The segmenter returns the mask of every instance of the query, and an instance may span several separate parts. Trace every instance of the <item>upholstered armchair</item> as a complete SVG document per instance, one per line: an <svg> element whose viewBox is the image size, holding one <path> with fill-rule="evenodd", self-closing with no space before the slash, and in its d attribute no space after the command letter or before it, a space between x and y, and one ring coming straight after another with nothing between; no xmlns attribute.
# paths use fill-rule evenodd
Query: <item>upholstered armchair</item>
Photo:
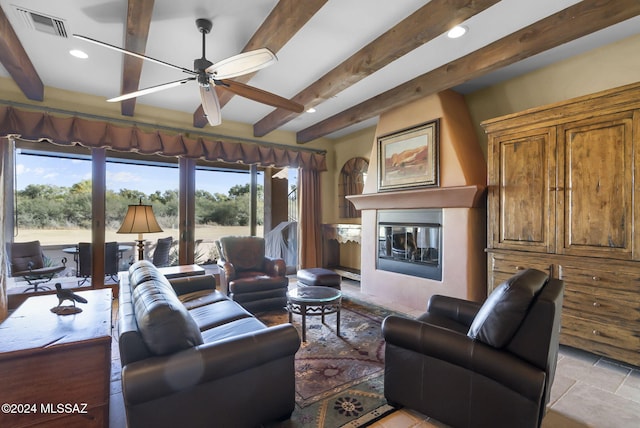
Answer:
<svg viewBox="0 0 640 428"><path fill-rule="evenodd" d="M384 391L386 399L390 404L413 409L452 427L539 427L546 411L555 372L559 340L560 319L564 286L562 280L550 279L544 272L528 269L507 280L492 292L484 304L436 295L429 300L427 312L416 319L389 315L383 322L383 334L386 341Z"/></svg>
<svg viewBox="0 0 640 428"><path fill-rule="evenodd" d="M286 307L286 293L288 286L288 279L286 275L286 267L284 259L265 257L265 241L262 237L240 236L229 236L220 238L219 243L220 256L219 261L221 290L232 299L251 312L267 309Z"/></svg>

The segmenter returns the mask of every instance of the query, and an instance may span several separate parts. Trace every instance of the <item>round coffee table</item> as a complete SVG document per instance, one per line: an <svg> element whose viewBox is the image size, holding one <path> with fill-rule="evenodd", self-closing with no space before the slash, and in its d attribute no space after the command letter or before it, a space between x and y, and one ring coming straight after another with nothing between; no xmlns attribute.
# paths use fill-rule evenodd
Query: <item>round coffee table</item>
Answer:
<svg viewBox="0 0 640 428"><path fill-rule="evenodd" d="M287 309L289 313L289 322L292 323L292 315L297 314L302 315L302 341L306 343L306 316L321 315L323 324L325 320L325 315L329 314L336 313L336 334L340 337L340 316L341 300L342 296L341 291L330 287L320 286L303 286L287 291Z"/></svg>

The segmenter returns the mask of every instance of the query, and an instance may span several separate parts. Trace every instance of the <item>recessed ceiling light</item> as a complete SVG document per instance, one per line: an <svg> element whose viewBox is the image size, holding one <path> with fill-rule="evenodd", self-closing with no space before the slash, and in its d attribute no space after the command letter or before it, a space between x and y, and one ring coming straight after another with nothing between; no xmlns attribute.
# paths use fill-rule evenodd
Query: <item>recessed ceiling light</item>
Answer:
<svg viewBox="0 0 640 428"><path fill-rule="evenodd" d="M452 38L454 39L463 36L468 30L467 26L459 25L454 27L447 33L448 38Z"/></svg>
<svg viewBox="0 0 640 428"><path fill-rule="evenodd" d="M83 59L87 59L88 57L88 55L84 52L80 50L76 49L73 49L68 52L71 54L71 55L77 58Z"/></svg>
<svg viewBox="0 0 640 428"><path fill-rule="evenodd" d="M308 113L315 113L316 111L316 109L312 107L308 109L305 111Z"/></svg>

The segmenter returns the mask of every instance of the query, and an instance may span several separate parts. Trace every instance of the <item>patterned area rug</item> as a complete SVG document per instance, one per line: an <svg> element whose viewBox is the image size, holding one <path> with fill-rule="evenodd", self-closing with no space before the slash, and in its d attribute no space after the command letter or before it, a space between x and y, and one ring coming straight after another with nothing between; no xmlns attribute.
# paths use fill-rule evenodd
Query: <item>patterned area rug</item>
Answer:
<svg viewBox="0 0 640 428"><path fill-rule="evenodd" d="M343 299L341 317L340 338L336 334L336 314L327 315L323 324L320 316L307 316L307 339L296 355L296 408L291 419L272 427L323 427L332 428L344 426L353 427L365 426L367 420L378 418L392 409L386 405L383 393L384 341L381 334L381 321L393 311ZM283 312L258 314L258 318L269 325L288 322L288 313ZM301 316L293 315L293 324L301 334Z"/></svg>

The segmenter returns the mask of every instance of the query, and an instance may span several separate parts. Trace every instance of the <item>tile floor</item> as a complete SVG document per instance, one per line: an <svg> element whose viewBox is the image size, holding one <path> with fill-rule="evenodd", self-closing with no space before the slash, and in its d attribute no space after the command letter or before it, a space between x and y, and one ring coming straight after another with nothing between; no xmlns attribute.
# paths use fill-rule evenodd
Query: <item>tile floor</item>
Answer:
<svg viewBox="0 0 640 428"><path fill-rule="evenodd" d="M596 356L586 352L566 347L561 347L549 410L542 424L542 428L623 428L640 426L640 368L630 366ZM110 428L126 428L120 381L120 365L117 341L113 340L113 353L111 387ZM423 415L403 409L373 424L373 428L441 428L443 425ZM343 292L348 295L416 317L420 312L391 302L362 294L357 282L345 280L343 284ZM114 321L117 314L117 300L114 300Z"/></svg>

